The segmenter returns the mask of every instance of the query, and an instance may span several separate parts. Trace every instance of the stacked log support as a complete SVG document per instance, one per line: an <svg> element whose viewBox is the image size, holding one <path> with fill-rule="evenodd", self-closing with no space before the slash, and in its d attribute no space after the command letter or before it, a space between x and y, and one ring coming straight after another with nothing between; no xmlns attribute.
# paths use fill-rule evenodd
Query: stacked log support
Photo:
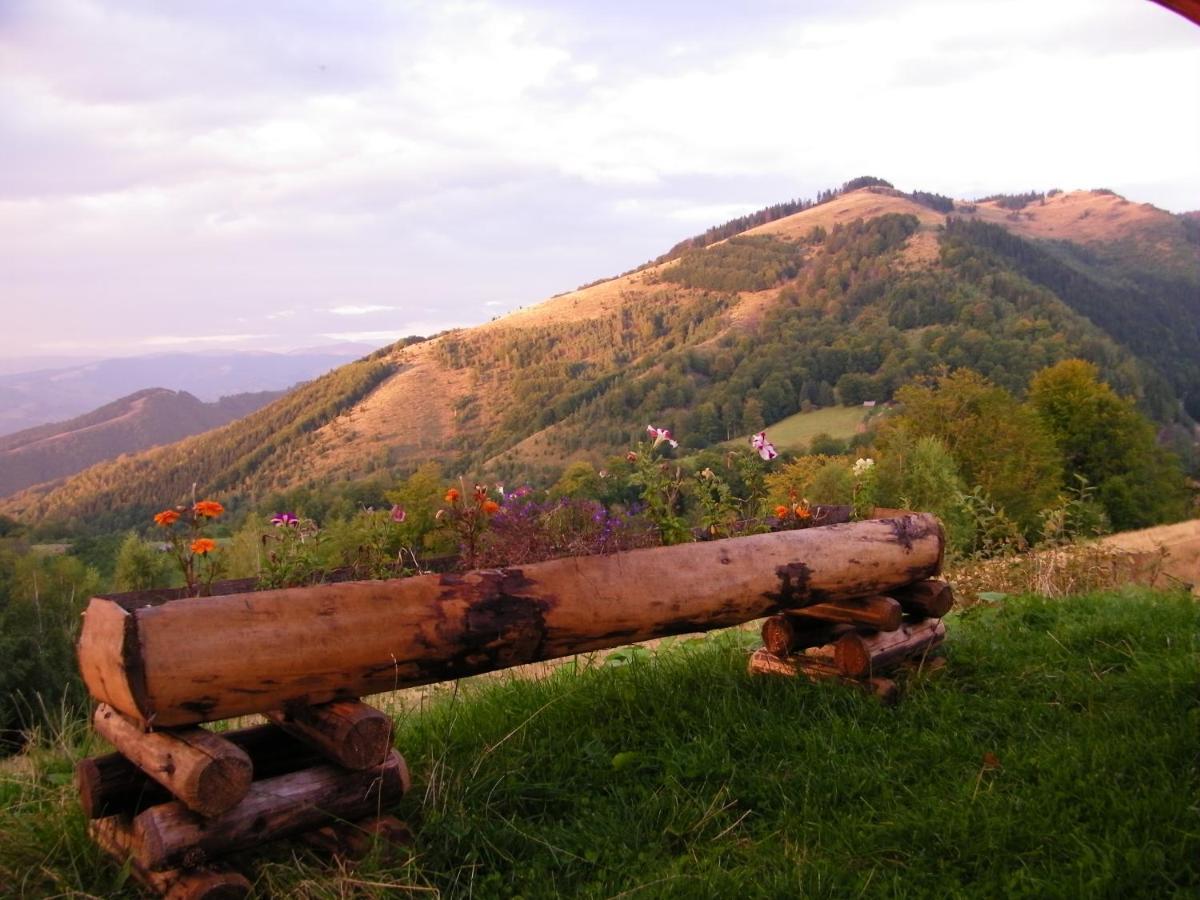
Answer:
<svg viewBox="0 0 1200 900"><path fill-rule="evenodd" d="M173 900L220 900L247 897L251 883L223 861L228 854L284 838L297 837L347 860L364 857L372 846L401 847L409 838L406 825L387 813L411 786L405 760L391 746L391 722L385 714L357 701L343 701L306 709L293 704L285 711L266 711L269 723L218 734L196 726L146 731L102 703L93 718L94 726L118 751L80 761L76 768L76 784L93 841L122 865L148 890Z"/></svg>
<svg viewBox="0 0 1200 900"><path fill-rule="evenodd" d="M294 837L344 860L407 846L412 836L390 811L410 787L407 765L394 748L391 720L358 697L661 637L739 625L762 617L765 648L752 656L751 671L842 681L892 703L898 693L891 671L928 655L945 634L940 619L953 601L946 585L928 580L940 572L945 535L933 515L900 513L895 516L709 542L543 562L523 567L253 592L251 583L228 583L212 596L184 599L165 591L92 598L85 615L78 648L81 675L97 706L92 726L116 751L80 761L75 781L92 839L152 892L179 900L246 897L251 884L228 864L228 856L268 842ZM252 714L266 717L267 723L220 733L203 724Z"/></svg>
<svg viewBox="0 0 1200 900"><path fill-rule="evenodd" d="M830 680L859 686L888 704L898 701L899 687L890 676L899 670L933 671L944 665L944 659L931 656L944 641L945 627L941 619L953 606L954 598L949 584L929 578L894 589L886 595L875 595L809 604L765 619L762 627L763 647L751 655L749 666L751 674Z"/></svg>

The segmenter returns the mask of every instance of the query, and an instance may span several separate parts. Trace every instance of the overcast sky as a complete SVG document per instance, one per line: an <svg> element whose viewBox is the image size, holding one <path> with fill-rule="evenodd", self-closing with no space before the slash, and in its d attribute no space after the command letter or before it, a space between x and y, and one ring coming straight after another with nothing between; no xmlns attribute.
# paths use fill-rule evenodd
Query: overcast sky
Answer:
<svg viewBox="0 0 1200 900"><path fill-rule="evenodd" d="M0 0L0 275L4 278L0 357L71 353L112 355L189 347L291 348L351 339L383 344L394 337L471 324L645 262L685 236L742 213L873 173L898 185L968 198L999 191L1107 187L1176 212L1200 207L1200 28L1146 0L1005 0L1001 2L702 2L386 2L314 0Z"/></svg>

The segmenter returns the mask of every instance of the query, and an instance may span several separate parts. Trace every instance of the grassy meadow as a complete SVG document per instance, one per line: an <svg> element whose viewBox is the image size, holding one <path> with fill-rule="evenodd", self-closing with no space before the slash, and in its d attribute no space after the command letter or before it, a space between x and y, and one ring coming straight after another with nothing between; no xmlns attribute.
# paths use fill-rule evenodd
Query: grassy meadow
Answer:
<svg viewBox="0 0 1200 900"><path fill-rule="evenodd" d="M1160 897L1200 892L1200 644L1200 608L1187 596L1131 589L1052 600L1029 596L968 608L949 617L948 667L937 674L909 676L901 705L887 709L865 694L839 686L747 677L744 664L754 633L740 630L576 661L537 681L505 675L474 679L397 718L397 743L413 770L414 788L396 812L413 826L417 841L409 854L338 868L292 843L263 848L240 859L261 894L279 897L793 897L797 896ZM0 763L0 891L7 896L137 897L125 875L88 843L69 776L75 757L99 751L75 722L22 756Z"/></svg>
<svg viewBox="0 0 1200 900"><path fill-rule="evenodd" d="M838 440L850 440L868 418L881 411L860 406L832 406L805 412L798 412L779 421L767 428L772 443L780 450L807 451L813 438L823 434ZM750 436L746 435L733 442L737 446L744 446Z"/></svg>

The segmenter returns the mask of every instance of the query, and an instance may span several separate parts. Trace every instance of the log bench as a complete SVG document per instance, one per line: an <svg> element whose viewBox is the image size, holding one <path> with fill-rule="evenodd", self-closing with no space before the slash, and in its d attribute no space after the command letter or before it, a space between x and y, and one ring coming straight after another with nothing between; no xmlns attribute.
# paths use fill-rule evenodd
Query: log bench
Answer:
<svg viewBox="0 0 1200 900"><path fill-rule="evenodd" d="M186 598L171 590L94 597L87 607L77 650L82 677L97 706L92 725L117 751L79 762L75 779L93 840L151 890L178 899L247 896L250 884L223 862L227 854L293 835L345 855L360 855L373 840L404 844L408 829L386 813L409 789L408 767L392 746L392 721L359 697L673 635L706 631L762 619L765 649L751 657L751 672L839 678L866 687L887 700L896 689L882 673L942 641L941 618L953 600L944 584L932 580L941 570L945 536L935 516L906 513L886 518L599 556L566 558L511 568L253 592L250 582L218 583L212 596ZM251 714L265 715L267 723L220 734L204 724Z"/></svg>

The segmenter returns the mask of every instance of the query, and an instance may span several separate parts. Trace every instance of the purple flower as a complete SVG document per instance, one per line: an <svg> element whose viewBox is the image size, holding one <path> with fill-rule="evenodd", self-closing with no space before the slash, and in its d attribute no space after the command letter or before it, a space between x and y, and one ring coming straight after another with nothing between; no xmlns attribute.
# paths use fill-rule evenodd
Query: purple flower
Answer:
<svg viewBox="0 0 1200 900"><path fill-rule="evenodd" d="M393 522L402 523L406 520L407 514L405 509L398 504L393 506L390 512L390 517Z"/></svg>
<svg viewBox="0 0 1200 900"><path fill-rule="evenodd" d="M270 520L275 527L280 527L284 526L295 527L299 526L299 518L293 514L286 511L281 513L276 513Z"/></svg>
<svg viewBox="0 0 1200 900"><path fill-rule="evenodd" d="M751 447L756 450L764 461L769 461L773 459L778 455L776 450L772 443L767 439L765 430L754 435L750 439Z"/></svg>
<svg viewBox="0 0 1200 900"><path fill-rule="evenodd" d="M664 441L668 443L674 448L678 448L678 442L674 440L669 429L661 429L649 424L646 429L649 435L654 441L653 446L656 447Z"/></svg>

